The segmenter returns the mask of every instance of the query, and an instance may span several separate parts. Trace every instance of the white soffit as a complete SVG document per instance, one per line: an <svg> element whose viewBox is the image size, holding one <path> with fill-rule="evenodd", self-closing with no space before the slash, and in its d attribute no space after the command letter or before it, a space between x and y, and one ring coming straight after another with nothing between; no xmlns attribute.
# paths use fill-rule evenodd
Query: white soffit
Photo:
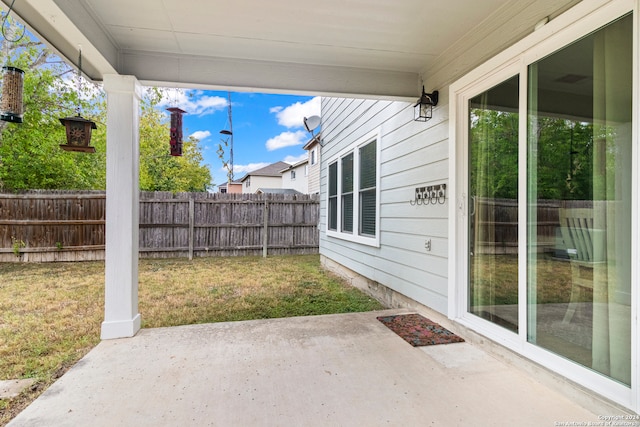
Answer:
<svg viewBox="0 0 640 427"><path fill-rule="evenodd" d="M275 1L245 0L17 0L14 5L15 13L66 58L76 59L78 44L83 47L83 68L92 79L101 80L106 73L133 74L143 83L280 92L352 95L392 99L415 98L419 95L421 71L427 69L451 46L465 37L476 27L499 25L491 18L512 19L508 14L496 12L507 9L516 13L519 6L539 5L540 13L551 12L576 0L459 0L453 1L429 0L279 0ZM543 16L526 16L532 27ZM6 6L12 0L1 0Z"/></svg>

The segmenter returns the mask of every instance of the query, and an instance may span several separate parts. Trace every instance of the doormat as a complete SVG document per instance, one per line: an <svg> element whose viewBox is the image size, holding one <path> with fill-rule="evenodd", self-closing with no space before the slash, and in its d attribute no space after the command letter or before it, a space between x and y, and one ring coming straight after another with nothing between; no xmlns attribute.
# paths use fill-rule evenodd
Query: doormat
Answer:
<svg viewBox="0 0 640 427"><path fill-rule="evenodd" d="M465 342L462 338L438 324L418 314L408 314L404 315L381 316L376 318L382 323L414 347L419 346Z"/></svg>

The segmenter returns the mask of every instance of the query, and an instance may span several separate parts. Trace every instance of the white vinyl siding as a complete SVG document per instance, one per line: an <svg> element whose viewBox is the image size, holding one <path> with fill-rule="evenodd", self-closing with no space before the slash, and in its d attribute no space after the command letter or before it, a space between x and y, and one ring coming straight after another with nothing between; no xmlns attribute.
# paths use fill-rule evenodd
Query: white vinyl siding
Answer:
<svg viewBox="0 0 640 427"><path fill-rule="evenodd" d="M457 259L467 260L467 246L460 244L460 227L466 227L466 222L459 220L469 213L467 195L459 182L464 176L465 159L456 152L456 133L463 134L468 123L455 124L456 104L449 101L456 92L477 84L481 77L503 74L507 68L522 66L523 60L515 58L534 44L547 45L547 54L581 36L574 24L579 19L598 21L602 25L633 8L637 16L639 2L599 0L554 4L557 10L550 9L551 1L526 1L526 7L517 2L507 4L500 11L500 15L512 17L500 25L488 21L452 44L447 52L422 73L426 91L438 90L440 94L439 104L435 107L433 119L425 123L413 122L413 102L342 98L322 98L322 149L320 185L321 198L320 251L321 255L374 282L379 283L405 296L453 318L466 310L464 299L456 298L458 276L462 273ZM327 222L333 220L334 230L338 230L338 209L338 188L330 197L329 174L337 171L340 157L355 143L374 130L379 130L378 147L378 230L379 246L362 245L347 239L333 238ZM534 348L526 356L540 364L557 370L564 376L581 383L588 389L596 390L600 387L595 373L585 374L584 370L565 360L552 359L547 353ZM444 204L410 205L416 187L446 184L446 200ZM618 392L624 386L605 384L614 391L603 394L636 411L640 406L640 393ZM496 341L520 353L528 344L512 343L499 337ZM542 16L551 16L550 22L534 32L532 27ZM631 230L635 240L632 253L638 255L637 226ZM640 42L636 27L634 53L638 59ZM638 67L634 67L635 92L638 87ZM632 283L636 283L640 269L635 266ZM632 365L639 372L637 354ZM640 384L640 373L631 379ZM529 53L539 58L543 53L537 51ZM635 112L639 94L634 93ZM637 294L633 297L636 305L640 299ZM477 330L484 335L489 335L486 330ZM561 13L575 5L566 15ZM524 45L517 41L526 37ZM636 208L634 224L638 224ZM636 149L635 162L639 161Z"/></svg>
<svg viewBox="0 0 640 427"><path fill-rule="evenodd" d="M449 213L458 203L452 183L456 176L450 176L449 105L449 84L532 32L532 28L523 26L533 16L547 16L551 2L547 1L527 2L526 10L519 3L507 4L501 13L509 17L501 27L488 22L454 43L444 56L423 73L425 90L439 90L440 98L432 119L425 123L413 122L413 100L408 102L365 99L341 98L322 98L322 147L320 163L321 167L321 221L320 250L321 254L358 273L444 314L448 312L449 247L456 244L450 240ZM329 239L327 231L327 218L328 164L346 147L376 128L380 128L379 167L379 248L357 245L342 239ZM446 203L442 204L411 207L408 202L414 198L416 187L447 183ZM431 241L431 250L427 251L424 244ZM478 48L478 39L483 40L483 49ZM562 4L563 11L571 5ZM420 92L417 88L415 98L419 98Z"/></svg>
<svg viewBox="0 0 640 427"><path fill-rule="evenodd" d="M277 188L290 189L295 190L303 194L308 194L309 190L308 177L306 172L307 170L308 162L305 161L289 168L282 173L281 186Z"/></svg>
<svg viewBox="0 0 640 427"><path fill-rule="evenodd" d="M413 103L409 102L323 98L322 105L323 127L323 141L321 165L321 254L364 276L444 313L447 306L447 204L413 207L408 203L414 196L416 187L448 182L447 106L438 105L434 110L434 118L426 123L413 122ZM371 240L366 236L375 226L378 245L367 245L345 238L334 238L335 234L328 230L327 215L332 203L329 196L329 178L331 164L335 164L336 174L340 158L355 150L357 157L366 157L367 142L376 141L376 190L366 185L367 177L357 177L364 185L356 184L354 200L363 206L365 219L358 218L359 227L347 236ZM375 223L367 224L367 206L375 206L378 212ZM426 240L432 241L432 251L425 251ZM363 167L355 166L356 172Z"/></svg>
<svg viewBox="0 0 640 427"><path fill-rule="evenodd" d="M310 159L308 167L308 190L309 194L315 194L320 192L320 155L321 149L320 145L315 145L309 152L309 159Z"/></svg>
<svg viewBox="0 0 640 427"><path fill-rule="evenodd" d="M245 185L243 188L243 193L254 193L260 189L271 188L282 188L282 177L261 176L257 175L253 175L245 180Z"/></svg>

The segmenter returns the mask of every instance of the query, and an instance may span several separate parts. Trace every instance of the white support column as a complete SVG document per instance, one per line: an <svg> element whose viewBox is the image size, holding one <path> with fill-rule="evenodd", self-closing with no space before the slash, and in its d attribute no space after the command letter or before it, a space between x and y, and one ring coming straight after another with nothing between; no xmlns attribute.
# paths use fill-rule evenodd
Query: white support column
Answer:
<svg viewBox="0 0 640 427"><path fill-rule="evenodd" d="M106 218L105 307L105 317L102 324L101 339L110 339L134 336L140 328L141 320L138 310L138 267L139 221L139 110L142 88L134 76L104 75L104 89L107 95L107 161L106 194Z"/></svg>

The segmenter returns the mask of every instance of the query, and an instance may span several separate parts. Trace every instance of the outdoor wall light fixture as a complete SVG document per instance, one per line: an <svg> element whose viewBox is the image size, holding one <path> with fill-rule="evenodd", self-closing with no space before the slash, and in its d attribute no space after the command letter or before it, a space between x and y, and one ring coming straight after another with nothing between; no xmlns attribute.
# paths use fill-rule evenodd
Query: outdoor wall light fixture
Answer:
<svg viewBox="0 0 640 427"><path fill-rule="evenodd" d="M431 93L426 93L423 85L422 91L422 95L418 100L414 107L414 121L426 122L432 118L433 107L437 105L438 101L438 90Z"/></svg>
<svg viewBox="0 0 640 427"><path fill-rule="evenodd" d="M60 118L59 120L66 130L66 134L67 144L61 144L59 147L66 151L93 153L97 152L94 147L89 146L91 139L92 130L97 128L95 122L83 118L80 114L80 103L76 109L77 115L72 117ZM82 58L81 50L79 50L78 71L77 80L78 78L78 98L80 95L82 78L81 74Z"/></svg>
<svg viewBox="0 0 640 427"><path fill-rule="evenodd" d="M419 205L440 204L444 204L446 200L446 183L437 185L422 187L415 188L415 195L414 199L409 202L412 206Z"/></svg>

